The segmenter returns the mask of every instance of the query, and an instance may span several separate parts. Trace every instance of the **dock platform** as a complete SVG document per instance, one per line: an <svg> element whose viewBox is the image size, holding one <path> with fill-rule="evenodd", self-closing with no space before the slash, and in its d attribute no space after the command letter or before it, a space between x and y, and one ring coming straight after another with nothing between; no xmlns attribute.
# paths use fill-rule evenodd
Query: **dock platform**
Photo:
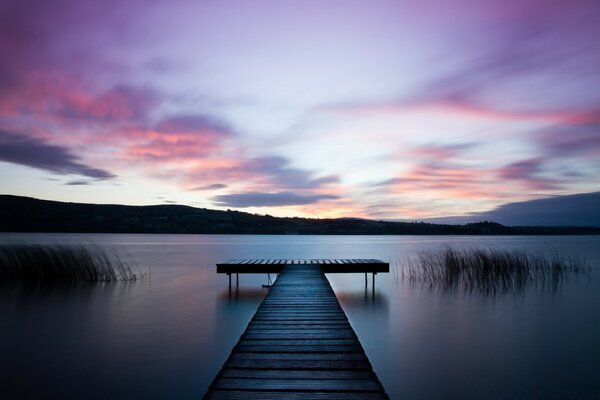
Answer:
<svg viewBox="0 0 600 400"><path fill-rule="evenodd" d="M389 273L389 264L380 260L374 259L236 259L217 264L217 273L226 274L229 276L229 287L231 291L231 278L234 273L236 276L236 286L239 282L239 274L257 274L255 273L280 274L284 267L288 265L318 265L324 273L365 273L365 288L367 285L367 274L372 273L372 286L374 291L375 285L375 277L377 273Z"/></svg>
<svg viewBox="0 0 600 400"><path fill-rule="evenodd" d="M376 400L388 398L325 275L321 264L287 262L279 266L279 275L204 397L208 400L250 399L317 399Z"/></svg>
<svg viewBox="0 0 600 400"><path fill-rule="evenodd" d="M385 273L389 272L389 263L374 259L236 259L217 264L217 273L233 274L248 273L280 273L286 265L303 265L310 264L320 266L324 273Z"/></svg>

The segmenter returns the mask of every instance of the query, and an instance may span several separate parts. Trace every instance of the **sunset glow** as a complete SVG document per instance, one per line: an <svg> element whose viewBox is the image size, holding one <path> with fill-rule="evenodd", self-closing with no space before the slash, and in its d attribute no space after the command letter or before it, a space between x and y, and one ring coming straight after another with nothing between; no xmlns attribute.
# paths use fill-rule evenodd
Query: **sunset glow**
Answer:
<svg viewBox="0 0 600 400"><path fill-rule="evenodd" d="M219 209L233 209L279 216L348 217L408 220L482 212L510 202L600 190L600 2L531 0L488 1L406 1L148 1L5 0L0 5L0 173L1 193L75 202L138 204L173 203Z"/></svg>

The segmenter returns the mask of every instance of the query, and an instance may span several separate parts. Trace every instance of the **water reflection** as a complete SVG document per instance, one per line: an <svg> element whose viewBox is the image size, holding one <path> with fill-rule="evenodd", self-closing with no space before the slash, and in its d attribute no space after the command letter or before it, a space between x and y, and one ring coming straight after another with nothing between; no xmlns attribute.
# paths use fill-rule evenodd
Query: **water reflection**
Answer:
<svg viewBox="0 0 600 400"><path fill-rule="evenodd" d="M224 290L220 292L218 297L219 303L242 303L244 302L253 304L260 303L269 290L265 288L240 288L239 286L235 286L231 289Z"/></svg>
<svg viewBox="0 0 600 400"><path fill-rule="evenodd" d="M589 275L569 278L556 293L529 287L519 296L505 295L491 296L412 285L390 274L378 274L375 291L365 290L364 277L359 274L328 274L328 278L379 377L392 398L584 398L593 398L599 393L600 321L596 316L600 302L599 275L597 268L600 264L600 237L314 237L217 235L120 235L0 234L0 242L63 243L92 244L118 253L122 260L133 260L143 271L151 266L152 278L133 283L33 290L0 290L0 398L200 398L239 338L266 293L264 275L241 275L239 288L229 298L227 277L216 274L215 263L230 258L378 258L389 261L423 250L437 250L448 244L455 248L500 248L551 251L587 258L593 268Z"/></svg>
<svg viewBox="0 0 600 400"><path fill-rule="evenodd" d="M336 296L339 301L344 307L348 307L354 309L358 309L362 308L371 310L384 311L388 310L388 299L386 294L381 292L374 292L369 289L366 289L361 292L359 291L354 291L336 290Z"/></svg>

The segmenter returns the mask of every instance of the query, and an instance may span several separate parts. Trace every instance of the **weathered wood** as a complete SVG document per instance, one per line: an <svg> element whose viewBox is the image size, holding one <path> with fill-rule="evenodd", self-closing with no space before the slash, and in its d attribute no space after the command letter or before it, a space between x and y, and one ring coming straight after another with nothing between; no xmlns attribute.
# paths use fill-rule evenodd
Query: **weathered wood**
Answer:
<svg viewBox="0 0 600 400"><path fill-rule="evenodd" d="M291 350L304 353L329 352L361 352L362 348L358 346L346 345L297 345L292 349L288 346L274 344L274 345L257 344L259 345L250 345L236 346L235 351L256 352L254 353L263 352L288 352ZM269 339L273 341L278 339Z"/></svg>
<svg viewBox="0 0 600 400"><path fill-rule="evenodd" d="M224 389L225 390L260 390L283 391L316 391L323 392L327 391L342 392L350 392L354 391L365 392L379 392L383 389L378 381L373 379L359 380L308 379L256 379L246 378L242 379L238 378L217 378L212 385L214 390Z"/></svg>
<svg viewBox="0 0 600 400"><path fill-rule="evenodd" d="M319 265L324 273L385 273L389 272L389 264L379 260L371 259L314 259L306 260L274 259L253 259L249 260L237 259L233 259L217 264L217 273L280 273L286 265Z"/></svg>
<svg viewBox="0 0 600 400"><path fill-rule="evenodd" d="M282 392L254 391L215 391L207 393L204 399L211 400L280 400L283 398L287 400L384 400L389 399L385 393L371 393L367 392L363 393L355 392L354 393L344 392L335 393L331 392L327 393L321 392L286 392L284 398Z"/></svg>
<svg viewBox="0 0 600 400"><path fill-rule="evenodd" d="M263 369L276 370L313 370L317 376L320 370L372 370L371 364L367 361L347 360L238 360L235 359L226 361L223 368Z"/></svg>
<svg viewBox="0 0 600 400"><path fill-rule="evenodd" d="M317 344L322 345L329 345L333 346L340 345L352 345L356 344L356 339L352 338L353 339L279 339L269 340L241 339L238 343L238 345L259 345L288 346L315 345Z"/></svg>
<svg viewBox="0 0 600 400"><path fill-rule="evenodd" d="M317 353L302 353L293 348L283 352L254 353L254 352L248 353L236 351L230 355L230 360L236 359L239 360L278 360L285 359L308 360L367 360L365 353L360 352L361 348L355 345L354 347L355 352L343 353L338 352L326 353L319 352Z"/></svg>
<svg viewBox="0 0 600 400"><path fill-rule="evenodd" d="M265 379L313 379L315 375L312 371L282 370L256 370L234 369L226 369L221 372L220 377L225 378L242 378ZM318 376L322 379L376 379L375 374L371 371L321 371Z"/></svg>
<svg viewBox="0 0 600 400"><path fill-rule="evenodd" d="M206 394L204 399L266 399L360 400L373 399L388 399L359 341L323 272L321 265L337 266L334 260L258 260L261 266L282 266L281 273L263 301ZM365 265L360 261L344 265ZM245 266L248 264L228 264Z"/></svg>

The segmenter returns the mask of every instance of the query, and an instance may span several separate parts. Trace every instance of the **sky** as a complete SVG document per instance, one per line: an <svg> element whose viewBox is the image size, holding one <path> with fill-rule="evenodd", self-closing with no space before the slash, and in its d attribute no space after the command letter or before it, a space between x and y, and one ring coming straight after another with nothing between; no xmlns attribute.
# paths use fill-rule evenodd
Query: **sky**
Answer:
<svg viewBox="0 0 600 400"><path fill-rule="evenodd" d="M600 2L592 0L475 0L263 1L227 0L183 1L0 0L0 192L61 201L124 204L180 204L218 209L233 209L279 216L344 217L407 220L480 213L510 203L600 190Z"/></svg>

